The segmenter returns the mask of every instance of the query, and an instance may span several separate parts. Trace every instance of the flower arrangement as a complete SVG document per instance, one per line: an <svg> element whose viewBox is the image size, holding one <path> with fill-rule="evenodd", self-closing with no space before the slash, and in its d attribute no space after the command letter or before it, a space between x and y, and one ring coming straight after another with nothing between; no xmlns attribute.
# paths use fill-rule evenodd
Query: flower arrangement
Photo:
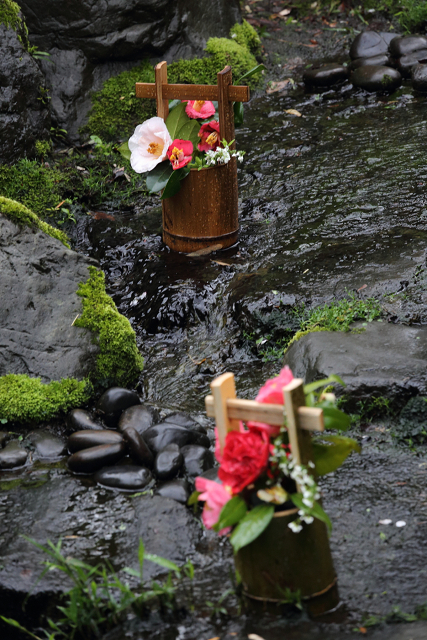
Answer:
<svg viewBox="0 0 427 640"><path fill-rule="evenodd" d="M287 525L297 534L304 526L312 523L314 518L318 518L331 528L331 521L319 503L320 493L314 476L330 473L340 466L352 451L361 452L356 440L340 435L322 434L312 439L313 459L307 466L299 465L293 458L285 421L282 428L256 422L240 423L240 431L228 431L222 451L218 442L218 432L215 454L218 464L218 482L199 476L195 480L196 490L191 497L189 503L204 502L202 519L206 527L213 529L222 535L231 533L230 540L235 553L258 537L268 526L275 512L298 508L297 517ZM323 408L325 429L346 431L351 419L336 407L335 394L328 392L328 385L334 383L345 384L337 376L333 375L326 379L306 385L304 389L307 405ZM263 403L283 404L283 389L294 379L291 370L286 366L276 378L268 380L258 393L256 401Z"/></svg>
<svg viewBox="0 0 427 640"><path fill-rule="evenodd" d="M183 102L176 100L169 105L170 112L165 122L161 117L154 117L137 126L128 143L131 167L138 173L147 173L147 187L150 193L162 192L161 199L170 198L177 193L181 187L181 182L193 167L199 170L216 165L226 164L234 157L241 161L245 152L230 148L234 141L220 140L220 126L215 105L212 101L196 100Z"/></svg>

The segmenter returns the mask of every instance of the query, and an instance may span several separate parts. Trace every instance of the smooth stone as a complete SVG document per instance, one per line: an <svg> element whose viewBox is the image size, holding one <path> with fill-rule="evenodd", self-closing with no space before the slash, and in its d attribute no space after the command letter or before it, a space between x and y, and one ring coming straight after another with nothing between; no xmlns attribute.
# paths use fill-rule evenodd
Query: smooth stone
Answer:
<svg viewBox="0 0 427 640"><path fill-rule="evenodd" d="M167 482L163 484L156 490L155 494L166 498L170 498L182 504L187 504L189 498L191 494L191 487L189 483L186 479L180 478Z"/></svg>
<svg viewBox="0 0 427 640"><path fill-rule="evenodd" d="M9 433L5 431L0 431L0 448L4 446L6 443L8 439L9 435Z"/></svg>
<svg viewBox="0 0 427 640"><path fill-rule="evenodd" d="M189 476L195 477L200 475L214 466L215 461L213 453L210 450L198 445L187 445L181 448L181 452L184 458L184 467Z"/></svg>
<svg viewBox="0 0 427 640"><path fill-rule="evenodd" d="M68 428L73 431L90 430L102 430L105 428L93 420L91 415L88 411L81 409L72 409L67 416L67 420L66 420Z"/></svg>
<svg viewBox="0 0 427 640"><path fill-rule="evenodd" d="M71 471L78 473L83 473L87 474L96 472L104 466L113 464L121 459L126 451L126 447L124 442L118 444L102 445L93 447L79 451L70 456L68 460L68 466Z"/></svg>
<svg viewBox="0 0 427 640"><path fill-rule="evenodd" d="M141 404L139 405L131 406L122 413L119 420L118 427L122 432L129 427L136 429L141 436L148 429L158 423L159 419L159 412L154 408Z"/></svg>
<svg viewBox="0 0 427 640"><path fill-rule="evenodd" d="M176 446L170 446L159 452L154 461L154 473L160 480L169 480L175 477L178 473L183 465L184 459L182 454Z"/></svg>
<svg viewBox="0 0 427 640"><path fill-rule="evenodd" d="M397 36L399 37L394 37L390 44L389 51L393 57L398 58L405 56L414 52L418 50L427 48L427 38L423 36L409 36L401 37Z"/></svg>
<svg viewBox="0 0 427 640"><path fill-rule="evenodd" d="M115 431L109 430L96 431L90 430L81 430L83 431L78 431L70 435L68 439L68 448L71 453L90 448L105 445L122 444L124 441L122 434Z"/></svg>
<svg viewBox="0 0 427 640"><path fill-rule="evenodd" d="M133 465L117 465L103 468L95 474L94 478L97 483L104 486L126 491L138 491L142 489L152 482L153 478L149 470L145 468Z"/></svg>
<svg viewBox="0 0 427 640"><path fill-rule="evenodd" d="M151 428L144 433L144 438L150 449L156 453L162 450L170 444L174 443L181 447L187 444L197 444L208 447L210 446L210 441L207 435L186 428L179 425L174 425L171 423L161 423Z"/></svg>
<svg viewBox="0 0 427 640"><path fill-rule="evenodd" d="M306 69L303 74L303 80L305 84L318 87L327 87L347 79L349 74L348 68L342 65L335 63L327 63L318 68Z"/></svg>
<svg viewBox="0 0 427 640"><path fill-rule="evenodd" d="M169 414L164 418L163 422L170 423L188 428L188 429L197 431L201 433L207 434L206 429L190 416L183 412L174 412Z"/></svg>
<svg viewBox="0 0 427 640"><path fill-rule="evenodd" d="M130 453L134 460L150 468L153 466L154 458L152 453L144 439L136 429L132 427L127 427L123 432L123 436L128 444Z"/></svg>
<svg viewBox="0 0 427 640"><path fill-rule="evenodd" d="M14 440L9 442L0 452L0 469L10 469L24 466L27 460L28 455L26 450L21 447L18 441Z"/></svg>
<svg viewBox="0 0 427 640"><path fill-rule="evenodd" d="M28 439L35 447L36 456L41 459L56 459L66 455L67 451L65 442L63 440L47 431L38 431L29 434Z"/></svg>
<svg viewBox="0 0 427 640"><path fill-rule="evenodd" d="M402 78L400 73L396 70L390 67L382 66L362 66L355 70L352 76L351 80L354 86L361 88L367 91L385 91L389 92L392 91L401 85Z"/></svg>
<svg viewBox="0 0 427 640"><path fill-rule="evenodd" d="M391 434L400 441L412 444L425 445L427 442L427 403L424 397L420 396L412 397L402 410L398 419L393 419Z"/></svg>
<svg viewBox="0 0 427 640"><path fill-rule="evenodd" d="M427 395L427 327L416 327L373 321L364 328L363 323L355 323L351 328L362 329L362 333L320 332L307 334L291 345L285 354L283 363L289 365L295 378L304 378L306 383L325 378L334 373L343 379L347 386L343 390L337 385L337 390L347 396L352 408L356 409L358 400L371 402L372 398L382 396L393 400L397 398L408 398L414 394Z"/></svg>
<svg viewBox="0 0 427 640"><path fill-rule="evenodd" d="M396 34L384 32L368 31L364 31L357 36L353 42L350 49L350 56L352 59L363 58L367 58L387 53L391 41L396 38Z"/></svg>
<svg viewBox="0 0 427 640"><path fill-rule="evenodd" d="M427 64L417 63L412 69L411 75L412 79L413 88L418 91L423 92L427 92Z"/></svg>
<svg viewBox="0 0 427 640"><path fill-rule="evenodd" d="M421 61L427 59L427 49L423 49L407 55L400 58L397 63L397 67L402 76L407 78L411 77L411 72L413 67Z"/></svg>
<svg viewBox="0 0 427 640"><path fill-rule="evenodd" d="M141 404L140 398L136 392L124 388L116 387L112 387L104 392L97 404L97 411L103 418L108 426L113 427L117 427L118 422L122 412L132 406Z"/></svg>
<svg viewBox="0 0 427 640"><path fill-rule="evenodd" d="M391 62L389 54L384 53L370 57L365 57L356 59L351 62L349 66L350 70L354 70L357 68L364 66L389 66L390 62Z"/></svg>

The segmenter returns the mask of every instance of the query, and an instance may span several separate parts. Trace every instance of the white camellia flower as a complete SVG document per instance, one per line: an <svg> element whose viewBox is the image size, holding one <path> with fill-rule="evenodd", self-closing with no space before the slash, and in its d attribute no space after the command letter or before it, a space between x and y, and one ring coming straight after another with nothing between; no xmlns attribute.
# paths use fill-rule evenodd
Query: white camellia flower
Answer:
<svg viewBox="0 0 427 640"><path fill-rule="evenodd" d="M131 153L130 163L134 171L138 173L150 172L155 166L167 158L167 150L173 142L163 119L159 117L153 117L136 127L135 132L129 140L129 149Z"/></svg>

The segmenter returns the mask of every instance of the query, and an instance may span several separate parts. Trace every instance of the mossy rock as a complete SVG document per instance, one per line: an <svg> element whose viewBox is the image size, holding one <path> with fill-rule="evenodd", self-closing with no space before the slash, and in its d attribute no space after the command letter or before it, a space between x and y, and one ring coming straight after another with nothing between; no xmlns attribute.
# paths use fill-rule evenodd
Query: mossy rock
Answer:
<svg viewBox="0 0 427 640"><path fill-rule="evenodd" d="M24 21L21 16L19 5L11 0L0 0L0 25L2 24L7 28L13 29L18 35L19 39L27 51L29 49L28 30Z"/></svg>
<svg viewBox="0 0 427 640"><path fill-rule="evenodd" d="M427 398L421 396L417 396L410 399L401 412L399 418L393 426L391 431L392 435L396 440L410 444L427 444Z"/></svg>
<svg viewBox="0 0 427 640"><path fill-rule="evenodd" d="M32 211L25 206L11 199L0 196L0 213L19 226L27 226L40 229L42 231L53 238L58 239L64 246L68 248L70 247L68 238L66 234L60 230L55 228L43 221Z"/></svg>
<svg viewBox="0 0 427 640"><path fill-rule="evenodd" d="M156 107L154 100L135 98L135 82L154 82L154 69L147 60L134 68L106 81L102 89L92 96L92 106L87 124L80 130L83 135L95 134L105 139L112 139L118 136L129 136L136 125L155 114ZM234 25L230 32L232 38L209 38L206 47L207 56L190 60L179 60L168 65L168 82L176 84L216 84L218 72L228 65L232 67L234 81L238 81L242 75L258 64L253 52L259 52L260 41L256 31L245 21L242 25ZM260 81L261 73L250 78L249 84L254 87Z"/></svg>

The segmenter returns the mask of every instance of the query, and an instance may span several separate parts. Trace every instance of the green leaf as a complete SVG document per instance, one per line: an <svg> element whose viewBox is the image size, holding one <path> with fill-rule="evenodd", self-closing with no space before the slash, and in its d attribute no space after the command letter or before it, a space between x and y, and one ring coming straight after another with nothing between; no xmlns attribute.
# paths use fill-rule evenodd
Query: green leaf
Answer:
<svg viewBox="0 0 427 640"><path fill-rule="evenodd" d="M173 562L169 560L159 556L155 554L149 554L145 554L145 559L150 561L160 566L175 572L178 576L180 574L180 570L178 566Z"/></svg>
<svg viewBox="0 0 427 640"><path fill-rule="evenodd" d="M323 386L327 386L334 382L335 382L345 387L346 385L342 379L338 376L332 373L328 378L313 382L308 384L304 386L304 394L308 394L314 391Z"/></svg>
<svg viewBox="0 0 427 640"><path fill-rule="evenodd" d="M351 421L350 416L335 407L327 406L322 406L322 402L315 405L317 407L323 409L324 424L324 428L328 430L335 430L345 431L349 428Z"/></svg>
<svg viewBox="0 0 427 640"><path fill-rule="evenodd" d="M128 142L127 141L125 142L117 148L117 150L125 159L130 160L131 154L131 152L128 145Z"/></svg>
<svg viewBox="0 0 427 640"><path fill-rule="evenodd" d="M160 163L151 171L147 175L146 183L148 191L151 193L155 193L165 188L168 181L173 172L174 172L171 164L169 160L167 160Z"/></svg>
<svg viewBox="0 0 427 640"><path fill-rule="evenodd" d="M173 172L170 176L166 184L163 192L161 196L161 200L174 196L180 190L181 186L181 180L187 176L190 170L187 166L180 169L173 170Z"/></svg>
<svg viewBox="0 0 427 640"><path fill-rule="evenodd" d="M238 85L242 80L247 79L253 76L262 70L266 68L264 64L260 64L254 67L243 75L241 76L237 82Z"/></svg>
<svg viewBox="0 0 427 640"><path fill-rule="evenodd" d="M230 537L230 541L233 547L234 553L254 540L267 528L274 514L274 505L257 505L254 509L249 511L246 515L240 522Z"/></svg>
<svg viewBox="0 0 427 640"><path fill-rule="evenodd" d="M337 435L322 436L318 438L313 439L312 443L315 466L316 473L321 476L330 473L340 467L353 450L359 454L361 449L359 444L354 439ZM323 444L329 442L332 444Z"/></svg>
<svg viewBox="0 0 427 640"><path fill-rule="evenodd" d="M242 126L244 119L244 114L243 103L239 102L235 102L233 106L234 116L234 123L236 127L238 127Z"/></svg>
<svg viewBox="0 0 427 640"><path fill-rule="evenodd" d="M192 119L185 123L178 131L176 137L178 139L188 140L192 142L195 151L197 149L197 145L200 140L198 135L200 128L200 123L196 120Z"/></svg>
<svg viewBox="0 0 427 640"><path fill-rule="evenodd" d="M215 531L219 531L227 527L233 526L243 519L247 512L247 506L245 501L239 496L235 496L225 504L220 513L219 520L213 528Z"/></svg>
<svg viewBox="0 0 427 640"><path fill-rule="evenodd" d="M198 498L201 494L203 492L198 491L194 491L189 498L186 505L191 506L197 503L198 502Z"/></svg>
<svg viewBox="0 0 427 640"><path fill-rule="evenodd" d="M303 502L303 496L299 493L291 494L291 498L296 507L300 509L304 509L307 514L312 516L320 520L326 524L329 532L332 530L332 523L329 517L323 509L318 502L315 502L312 508L308 508Z"/></svg>
<svg viewBox="0 0 427 640"><path fill-rule="evenodd" d="M186 123L190 122L190 119L185 112L186 103L181 103L172 110L166 120L166 126L172 139L173 140L180 137L176 134Z"/></svg>
<svg viewBox="0 0 427 640"><path fill-rule="evenodd" d="M181 100L179 99L174 99L169 101L169 112L170 112L176 107L180 104L181 104Z"/></svg>

